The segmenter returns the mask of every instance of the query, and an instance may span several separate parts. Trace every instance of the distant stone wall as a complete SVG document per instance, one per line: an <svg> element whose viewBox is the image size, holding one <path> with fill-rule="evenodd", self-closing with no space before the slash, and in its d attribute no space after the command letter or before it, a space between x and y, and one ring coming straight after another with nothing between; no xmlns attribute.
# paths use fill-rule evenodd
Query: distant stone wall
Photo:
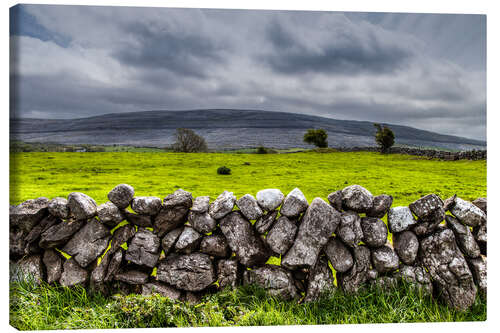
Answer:
<svg viewBox="0 0 500 333"><path fill-rule="evenodd" d="M426 149L403 147L391 147L388 153L405 154L410 155L421 156L438 159L447 160L461 160L465 159L470 160L483 160L487 158L487 150L472 150L456 152L443 151L430 149ZM376 147L341 147L336 149L343 152L352 152L363 151L378 152L380 148Z"/></svg>
<svg viewBox="0 0 500 333"><path fill-rule="evenodd" d="M259 191L255 196L247 194L238 199L231 192L225 191L212 202L208 196L192 197L191 193L180 189L164 198L135 196L132 186L121 184L108 193L109 201L100 205L84 193L72 192L67 198L38 198L10 207L10 241L11 281L28 277L68 287L82 285L105 294L120 293L160 294L176 300L198 302L203 295L243 284L257 284L283 299L301 299L306 302L316 300L321 293L339 288L347 293L355 293L368 284L390 289L403 280L425 293L436 296L451 307L463 310L472 305L478 291L486 297L486 199L480 198L471 203L454 196L443 201L435 194L426 195L407 206L392 207L393 197L384 194L376 196L357 184L329 194L327 201L316 197L310 204L298 187L285 196L278 188ZM281 257L281 266L266 264L271 256ZM387 225L380 219L387 214ZM333 274L329 262L335 270Z"/></svg>

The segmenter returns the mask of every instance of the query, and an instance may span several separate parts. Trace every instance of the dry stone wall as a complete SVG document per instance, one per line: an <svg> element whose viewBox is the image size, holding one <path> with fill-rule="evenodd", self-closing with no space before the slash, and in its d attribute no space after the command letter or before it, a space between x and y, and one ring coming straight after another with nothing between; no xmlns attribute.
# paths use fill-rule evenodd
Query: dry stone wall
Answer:
<svg viewBox="0 0 500 333"><path fill-rule="evenodd" d="M437 159L448 160L485 160L487 157L487 150L471 150L454 152L437 150L433 149L427 149L404 147L391 147L387 153L402 154L420 156ZM364 151L377 152L381 150L377 147L340 147L334 149L344 152L353 152Z"/></svg>
<svg viewBox="0 0 500 333"><path fill-rule="evenodd" d="M288 300L314 301L323 293L339 288L345 293L354 293L371 284L388 289L403 281L457 309L464 310L471 306L478 292L485 298L487 292L486 269L486 199L482 197L470 203L456 196L443 200L435 194L425 195L408 206L392 207L393 197L385 194L374 196L360 185L353 185L329 194L327 201L316 197L310 204L298 187L285 196L279 189L265 189L253 195L247 194L238 199L231 192L225 191L212 202L208 196L192 197L191 193L180 189L162 199L157 197L135 196L133 186L121 183L108 193L108 202L99 205L84 193L71 192L67 198L38 198L10 207L10 242L11 280L29 277L38 282L56 283L68 287L80 285L105 294L122 293L160 294L176 300L197 301L205 294L245 284L256 284L268 290L269 294ZM272 255L281 259L281 265L266 264ZM382 219L387 213L387 225Z"/></svg>

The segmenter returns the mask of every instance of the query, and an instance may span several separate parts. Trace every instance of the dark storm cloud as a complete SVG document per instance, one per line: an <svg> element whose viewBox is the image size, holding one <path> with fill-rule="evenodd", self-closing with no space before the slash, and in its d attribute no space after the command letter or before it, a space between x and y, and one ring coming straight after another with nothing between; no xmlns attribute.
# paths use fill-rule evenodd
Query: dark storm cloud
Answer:
<svg viewBox="0 0 500 333"><path fill-rule="evenodd" d="M398 45L385 45L376 34L369 33L361 37L353 34L351 30L340 30L313 44L314 36L301 36L295 32L291 28L274 19L267 29L269 40L272 44L274 53L260 58L269 64L274 70L292 75L305 72L336 73L345 73L356 74L360 72L385 73L399 69L412 55L412 51ZM313 35L317 30L305 31Z"/></svg>

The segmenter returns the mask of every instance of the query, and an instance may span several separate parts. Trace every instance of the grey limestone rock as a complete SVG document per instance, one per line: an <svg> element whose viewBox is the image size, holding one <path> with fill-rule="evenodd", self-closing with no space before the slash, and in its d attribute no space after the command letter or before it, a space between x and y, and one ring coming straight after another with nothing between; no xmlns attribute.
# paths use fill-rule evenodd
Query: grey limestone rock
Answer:
<svg viewBox="0 0 500 333"><path fill-rule="evenodd" d="M39 254L34 254L23 258L15 264L15 269L14 276L11 277L11 279L16 280L23 280L32 281L37 284L41 283L44 279L44 269L42 260L42 256Z"/></svg>
<svg viewBox="0 0 500 333"><path fill-rule="evenodd" d="M130 223L139 227L151 227L153 226L152 221L152 217L148 215L135 214L125 210L121 212L123 212L126 221Z"/></svg>
<svg viewBox="0 0 500 333"><path fill-rule="evenodd" d="M166 256L167 255L174 249L174 246L178 239L184 228L185 227L179 227L167 233L162 239L162 240L161 244Z"/></svg>
<svg viewBox="0 0 500 333"><path fill-rule="evenodd" d="M325 257L321 256L315 265L311 270L308 281L306 295L303 302L308 302L315 301L324 293L334 290L334 280L332 272Z"/></svg>
<svg viewBox="0 0 500 333"><path fill-rule="evenodd" d="M44 197L40 197L40 198L28 200L18 205L11 208L9 212L10 223L13 225L18 227L24 231L27 232L31 231L32 228L41 221L48 211L49 200Z"/></svg>
<svg viewBox="0 0 500 333"><path fill-rule="evenodd" d="M304 267L312 267L316 262L321 250L328 241L329 238L336 229L340 221L340 213L320 198L315 198L306 211L304 215L297 234L295 242L282 259L282 265L286 268L293 270Z"/></svg>
<svg viewBox="0 0 500 333"><path fill-rule="evenodd" d="M179 252L188 254L196 251L199 247L201 240L203 236L190 226L186 226L183 230L178 239L175 245L175 249Z"/></svg>
<svg viewBox="0 0 500 333"><path fill-rule="evenodd" d="M283 193L278 189L265 189L257 192L256 197L258 203L262 209L268 212L277 209L282 203L284 199Z"/></svg>
<svg viewBox="0 0 500 333"><path fill-rule="evenodd" d="M358 213L365 213L371 210L373 205L373 196L368 190L363 187L359 185L352 185L347 187L342 190L342 202L344 210L350 210L354 211Z"/></svg>
<svg viewBox="0 0 500 333"><path fill-rule="evenodd" d="M371 209L367 212L367 216L374 217L382 218L389 210L391 206L393 201L393 197L389 195L383 194L381 195L375 196L373 200L373 205Z"/></svg>
<svg viewBox="0 0 500 333"><path fill-rule="evenodd" d="M471 271L474 280L479 289L480 294L485 300L487 293L487 263L485 257L479 256L481 257L471 259L467 259L467 262Z"/></svg>
<svg viewBox="0 0 500 333"><path fill-rule="evenodd" d="M43 232L40 236L39 246L45 249L57 247L63 245L78 231L88 222L85 220L67 220L52 226Z"/></svg>
<svg viewBox="0 0 500 333"><path fill-rule="evenodd" d="M469 227L463 224L457 219L447 214L446 218L446 226L453 231L457 245L465 256L469 258L476 258L480 256L480 249L477 243L474 238L472 233Z"/></svg>
<svg viewBox="0 0 500 333"><path fill-rule="evenodd" d="M362 288L364 284L368 281L370 268L370 251L368 247L361 245L353 249L354 263L351 269L345 273L337 272L337 277L338 285L347 293L355 293Z"/></svg>
<svg viewBox="0 0 500 333"><path fill-rule="evenodd" d="M124 250L120 248L115 253L114 252L110 258L109 264L107 265L107 269L105 279L104 277L104 282L109 282L113 279L115 274L119 269L123 260L124 254Z"/></svg>
<svg viewBox="0 0 500 333"><path fill-rule="evenodd" d="M410 227L414 226L417 222L412 213L409 207L403 206L394 207L389 210L387 220L389 229L391 233L399 233L410 229Z"/></svg>
<svg viewBox="0 0 500 333"><path fill-rule="evenodd" d="M307 208L309 204L304 194L300 190L299 188L294 188L285 198L282 206L280 210L281 215L283 215L292 218L300 216Z"/></svg>
<svg viewBox="0 0 500 333"><path fill-rule="evenodd" d="M396 287L397 285L397 278L394 277L389 275L384 275L386 276L381 276L369 281L370 285L371 285L382 290L386 292L390 291Z"/></svg>
<svg viewBox="0 0 500 333"><path fill-rule="evenodd" d="M388 273L398 269L399 265L399 259L397 255L391 247L386 245L371 250L371 254L373 266L379 273Z"/></svg>
<svg viewBox="0 0 500 333"><path fill-rule="evenodd" d="M227 240L228 244L232 251L236 253L239 262L248 267L265 264L264 263L269 259L270 255L269 251L260 237L258 236L250 222L243 217L240 212L233 212L221 219L220 222L220 227L222 232Z"/></svg>
<svg viewBox="0 0 500 333"><path fill-rule="evenodd" d="M361 226L361 219L357 213L351 211L347 211L342 213L340 222L336 232L336 234L339 238L343 242L351 248L357 246L362 240L363 236L363 232Z"/></svg>
<svg viewBox="0 0 500 333"><path fill-rule="evenodd" d="M194 253L168 257L159 263L157 271L157 279L167 283L179 289L190 291L201 291L216 281L216 276L214 266L208 255L199 253Z"/></svg>
<svg viewBox="0 0 500 333"><path fill-rule="evenodd" d="M113 253L117 251L121 246L123 244L127 242L135 235L136 231L134 225L130 224L126 224L116 229L113 234L111 241L111 246L109 250L109 252Z"/></svg>
<svg viewBox="0 0 500 333"><path fill-rule="evenodd" d="M199 196L194 199L193 204L191 208L191 211L198 213L203 213L208 212L209 208L210 198L209 196Z"/></svg>
<svg viewBox="0 0 500 333"><path fill-rule="evenodd" d="M119 271L115 274L114 275L114 279L123 282L133 285L142 285L146 283L148 279L148 274L142 271L136 270L130 269L132 270L127 270Z"/></svg>
<svg viewBox="0 0 500 333"><path fill-rule="evenodd" d="M65 261L63 265L63 271L60 278L59 283L64 287L71 287L77 285L84 285L88 282L89 276L88 271L83 268L72 258Z"/></svg>
<svg viewBox="0 0 500 333"><path fill-rule="evenodd" d="M293 244L298 227L295 223L285 216L281 216L276 222L268 233L266 237L266 242L268 246L274 253L282 255L286 253L290 248Z"/></svg>
<svg viewBox="0 0 500 333"><path fill-rule="evenodd" d="M421 266L400 265L399 272L395 273L395 277L407 283L421 291L424 294L428 295L432 295L433 291L433 286L430 274Z"/></svg>
<svg viewBox="0 0 500 333"><path fill-rule="evenodd" d="M62 219L66 219L69 218L70 210L69 212L68 202L66 198L58 197L51 199L48 205L48 210L51 215Z"/></svg>
<svg viewBox="0 0 500 333"><path fill-rule="evenodd" d="M142 265L151 268L155 266L158 261L160 253L160 241L159 237L152 232L146 229L139 229L135 234L131 241L129 245L125 255L125 259L134 263L138 265Z"/></svg>
<svg viewBox="0 0 500 333"><path fill-rule="evenodd" d="M202 213L198 213L191 211L190 211L188 215L188 220L191 226L196 230L201 233L206 234L211 232L215 230L217 226L217 222L216 220L212 218L208 212Z"/></svg>
<svg viewBox="0 0 500 333"><path fill-rule="evenodd" d="M475 205L475 206L479 208L486 214L487 214L487 199L485 198L478 198L471 203Z"/></svg>
<svg viewBox="0 0 500 333"><path fill-rule="evenodd" d="M250 284L255 284L265 289L270 295L282 298L284 300L290 300L298 297L299 295L297 292L292 274L285 269L279 266L266 264L266 265L250 270L245 271L243 277L243 282L245 285Z"/></svg>
<svg viewBox="0 0 500 333"><path fill-rule="evenodd" d="M163 207L160 211L158 215L154 219L154 229L157 234L162 237L167 233L183 225L187 220L189 210L186 206L178 205L180 206L168 207Z"/></svg>
<svg viewBox="0 0 500 333"><path fill-rule="evenodd" d="M342 243L339 239L335 237L331 237L328 242L324 247L324 251L333 267L336 271L341 272L345 272L349 270L353 266L354 260L352 255L346 245Z"/></svg>
<svg viewBox="0 0 500 333"><path fill-rule="evenodd" d="M102 289L100 287L104 282L109 264L113 256L113 252L107 251L103 256L99 263L98 259L94 263L93 268L90 274L90 284L95 290Z"/></svg>
<svg viewBox="0 0 500 333"><path fill-rule="evenodd" d="M275 222L278 214L278 210L274 210L269 212L258 219L257 220L255 224L255 228L256 230L259 234L263 234L269 231Z"/></svg>
<svg viewBox="0 0 500 333"><path fill-rule="evenodd" d="M41 234L47 230L51 227L61 222L60 218L48 215L44 218L34 227L31 230L25 237L25 242L28 244L33 243L38 249L38 245L40 238ZM30 246L28 245L24 253L29 254Z"/></svg>
<svg viewBox="0 0 500 333"><path fill-rule="evenodd" d="M25 254L26 243L25 239L26 233L20 229L14 226L10 226L9 231L9 254L11 259L15 259L21 257Z"/></svg>
<svg viewBox="0 0 500 333"><path fill-rule="evenodd" d="M229 214L232 211L236 201L236 197L233 194L233 192L224 191L223 193L219 195L216 199L209 207L209 213L213 218L217 220L222 218Z"/></svg>
<svg viewBox="0 0 500 333"><path fill-rule="evenodd" d="M89 219L97 215L97 205L94 199L83 193L77 192L73 192L68 195L68 206L71 214L76 220L80 220Z"/></svg>
<svg viewBox="0 0 500 333"><path fill-rule="evenodd" d="M387 227L381 219L373 217L365 217L361 219L361 226L363 233L363 242L370 247L378 247L382 246L386 243L388 234Z"/></svg>
<svg viewBox="0 0 500 333"><path fill-rule="evenodd" d="M333 192L328 195L327 199L333 208L335 208L338 212L342 211L342 191L340 190Z"/></svg>
<svg viewBox="0 0 500 333"><path fill-rule="evenodd" d="M452 231L448 229L442 229L425 238L420 242L421 246L421 253L419 257L422 261L423 265L427 268L441 298L450 306L460 310L464 310L470 307L474 302L477 290L474 284L473 278L464 257L456 245L454 235Z"/></svg>
<svg viewBox="0 0 500 333"><path fill-rule="evenodd" d="M189 209L193 204L193 198L191 193L186 191L182 189L177 189L174 193L169 195L164 198L163 202L163 206L168 208L172 207L181 206L185 207Z"/></svg>
<svg viewBox="0 0 500 333"><path fill-rule="evenodd" d="M200 252L207 254L211 256L221 258L225 258L229 256L230 252L229 247L227 241L223 235L219 234L214 234L203 237L201 241L200 248Z"/></svg>
<svg viewBox="0 0 500 333"><path fill-rule="evenodd" d="M241 270L239 265L236 259L222 259L217 261L217 274L219 285L219 289L223 289L227 287L234 289L239 285L241 277Z"/></svg>
<svg viewBox="0 0 500 333"><path fill-rule="evenodd" d="M132 210L139 214L144 215L148 215L152 216L157 215L162 207L162 202L160 198L152 196L141 196L135 197L132 201L131 206Z"/></svg>
<svg viewBox="0 0 500 333"><path fill-rule="evenodd" d="M486 220L486 214L478 207L470 202L457 197L453 206L450 211L459 221L468 226L475 227L485 222Z"/></svg>
<svg viewBox="0 0 500 333"><path fill-rule="evenodd" d="M239 208L242 214L249 220L255 220L259 218L263 215L263 211L262 210L258 204L256 199L250 194L246 194L236 201L236 204Z"/></svg>
<svg viewBox="0 0 500 333"><path fill-rule="evenodd" d="M97 207L97 215L100 221L104 224L110 227L114 227L124 220L125 217L120 209L116 205L109 201L103 204L102 204Z"/></svg>
<svg viewBox="0 0 500 333"><path fill-rule="evenodd" d="M63 259L54 249L49 249L44 252L43 257L43 262L46 268L47 278L47 283L51 284L55 282L59 281L62 273L62 267Z"/></svg>
<svg viewBox="0 0 500 333"><path fill-rule="evenodd" d="M414 264L418 254L419 244L417 236L411 231L403 231L405 232L393 234L393 240L394 248L399 258L404 264L408 265L412 265Z"/></svg>
<svg viewBox="0 0 500 333"><path fill-rule="evenodd" d="M455 193L454 195L444 200L443 207L443 208L445 212L450 210L453 205L455 204L455 199L456 201L457 196Z"/></svg>
<svg viewBox="0 0 500 333"><path fill-rule="evenodd" d="M108 199L118 207L118 208L123 209L129 206L133 199L135 193L133 187L127 184L119 184L111 190L108 194Z"/></svg>
<svg viewBox="0 0 500 333"><path fill-rule="evenodd" d="M142 285L142 295L149 296L154 294L158 294L164 297L169 298L173 300L180 300L182 293L178 290L166 284L157 281L153 281Z"/></svg>
<svg viewBox="0 0 500 333"><path fill-rule="evenodd" d="M435 226L444 220L445 214L444 208L444 204L440 197L434 194L431 194L424 196L410 204L409 207L413 214L419 218L418 223L425 222L429 223L429 233L433 230Z"/></svg>
<svg viewBox="0 0 500 333"><path fill-rule="evenodd" d="M110 232L104 225L94 218L88 221L71 239L64 247L62 251L69 254L81 267L86 267L100 255L104 252L107 247L111 236Z"/></svg>

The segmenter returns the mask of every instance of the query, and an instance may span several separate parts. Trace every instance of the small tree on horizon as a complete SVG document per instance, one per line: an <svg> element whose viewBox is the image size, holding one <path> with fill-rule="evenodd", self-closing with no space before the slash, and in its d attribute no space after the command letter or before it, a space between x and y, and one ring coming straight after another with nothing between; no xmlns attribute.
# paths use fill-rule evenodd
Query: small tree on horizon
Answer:
<svg viewBox="0 0 500 333"><path fill-rule="evenodd" d="M375 134L375 140L380 149L381 153L386 153L394 144L395 135L391 129L385 125L383 126L377 123L374 123L374 126L377 130Z"/></svg>
<svg viewBox="0 0 500 333"><path fill-rule="evenodd" d="M315 145L319 148L327 148L328 146L328 140L327 142L328 135L324 129L308 129L306 133L304 135L303 141L306 143Z"/></svg>
<svg viewBox="0 0 500 333"><path fill-rule="evenodd" d="M193 130L185 128L178 128L175 135L176 137L176 142L172 145L172 149L177 152L184 152L188 153L195 152L205 152L208 150L207 145L204 138L196 134Z"/></svg>

